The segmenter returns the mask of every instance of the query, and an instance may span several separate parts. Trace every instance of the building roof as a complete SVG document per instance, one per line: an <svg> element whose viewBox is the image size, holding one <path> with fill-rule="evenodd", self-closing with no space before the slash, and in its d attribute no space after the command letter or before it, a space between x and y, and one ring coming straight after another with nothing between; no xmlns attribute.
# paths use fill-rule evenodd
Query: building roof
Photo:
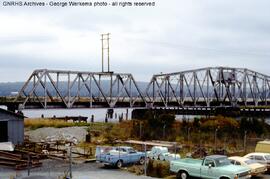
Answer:
<svg viewBox="0 0 270 179"><path fill-rule="evenodd" d="M14 116L19 118L24 119L25 117L23 114L17 113L7 110L0 108L0 113L4 113L5 114Z"/></svg>
<svg viewBox="0 0 270 179"><path fill-rule="evenodd" d="M265 141L260 141L257 143L264 144L270 144L270 141L268 140L263 140Z"/></svg>

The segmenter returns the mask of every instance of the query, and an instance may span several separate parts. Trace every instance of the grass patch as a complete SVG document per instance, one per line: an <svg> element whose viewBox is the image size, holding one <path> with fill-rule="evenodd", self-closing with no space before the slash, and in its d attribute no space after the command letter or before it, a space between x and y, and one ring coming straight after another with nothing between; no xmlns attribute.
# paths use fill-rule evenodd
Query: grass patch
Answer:
<svg viewBox="0 0 270 179"><path fill-rule="evenodd" d="M32 130L45 127L63 128L66 127L84 126L92 128L90 129L93 130L102 130L102 129L112 125L114 124L108 123L104 123L98 122L94 123L78 122L70 122L63 120L52 119L40 118L30 118L24 120L24 125L26 128L30 128Z"/></svg>

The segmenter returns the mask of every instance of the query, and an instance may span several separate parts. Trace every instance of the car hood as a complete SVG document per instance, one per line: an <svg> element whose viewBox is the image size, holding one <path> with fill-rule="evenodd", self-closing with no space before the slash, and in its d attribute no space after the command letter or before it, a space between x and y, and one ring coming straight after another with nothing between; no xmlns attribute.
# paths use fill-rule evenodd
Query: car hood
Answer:
<svg viewBox="0 0 270 179"><path fill-rule="evenodd" d="M263 167L267 167L265 165L258 163L255 163L247 165L250 167L248 168L255 170L253 169L258 169Z"/></svg>

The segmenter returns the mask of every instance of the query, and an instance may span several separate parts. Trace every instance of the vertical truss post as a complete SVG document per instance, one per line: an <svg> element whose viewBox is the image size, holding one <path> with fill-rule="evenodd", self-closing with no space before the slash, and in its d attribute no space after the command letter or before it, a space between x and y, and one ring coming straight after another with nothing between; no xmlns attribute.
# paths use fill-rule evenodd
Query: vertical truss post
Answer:
<svg viewBox="0 0 270 179"><path fill-rule="evenodd" d="M232 90L231 88L232 92L232 100L231 98L232 102L232 105L235 106L236 106L237 101L236 92L236 85L235 87L237 80L237 78L235 69L233 69L232 72L232 76L233 78L231 84L231 86Z"/></svg>
<svg viewBox="0 0 270 179"><path fill-rule="evenodd" d="M170 80L169 76L166 76L165 79L165 88L167 92L167 94L165 94L165 98L166 104L168 104L170 100L170 95L169 80Z"/></svg>
<svg viewBox="0 0 270 179"><path fill-rule="evenodd" d="M210 107L209 91L209 87L210 83L209 84L210 80L209 82L210 78L209 80L210 76L210 69L207 69L206 74L207 78L206 76L207 80L207 85L206 89L207 97L207 107Z"/></svg>
<svg viewBox="0 0 270 179"><path fill-rule="evenodd" d="M181 105L183 105L184 99L184 80L183 75L185 74L180 73L180 99Z"/></svg>
<svg viewBox="0 0 270 179"><path fill-rule="evenodd" d="M112 100L113 97L112 96L113 90L112 92L113 88L112 90L113 86L113 83L112 85L113 81L113 77L111 73L110 75L110 85L109 92L110 100L108 101L112 102L113 98Z"/></svg>
<svg viewBox="0 0 270 179"><path fill-rule="evenodd" d="M132 90L132 81L130 76L128 77L129 79L129 85L130 99L130 107L133 107L133 103Z"/></svg>
<svg viewBox="0 0 270 179"><path fill-rule="evenodd" d="M263 88L264 100L264 104L267 105L267 86L266 77L264 77L263 80Z"/></svg>
<svg viewBox="0 0 270 179"><path fill-rule="evenodd" d="M254 98L254 105L257 106L258 106L258 96L257 81L257 74L256 72L253 76L252 84L253 88Z"/></svg>
<svg viewBox="0 0 270 179"><path fill-rule="evenodd" d="M243 98L245 106L247 106L247 85L246 87L247 79L247 71L245 68L244 70L243 85Z"/></svg>
<svg viewBox="0 0 270 179"><path fill-rule="evenodd" d="M101 84L101 75L99 73L98 78L98 85L100 88ZM98 98L101 99L101 91L99 90L98 94Z"/></svg>
<svg viewBox="0 0 270 179"><path fill-rule="evenodd" d="M151 84L152 83L153 84L152 93L152 100L154 104L155 101L155 85L156 77L153 77Z"/></svg>
<svg viewBox="0 0 270 179"><path fill-rule="evenodd" d="M78 94L77 92L78 99L79 101L80 97L81 85L81 80L82 76L79 72L78 77L78 90L77 88Z"/></svg>
<svg viewBox="0 0 270 179"><path fill-rule="evenodd" d="M193 96L194 102L193 100L193 105L196 106L197 97L196 92L197 94L197 76L195 70L193 73L193 81L194 79L193 84L193 88L194 86L193 91Z"/></svg>
<svg viewBox="0 0 270 179"><path fill-rule="evenodd" d="M94 107L93 106L93 100L92 87L92 75L88 75L90 76L89 83L90 88L89 93L90 104L90 108Z"/></svg>
<svg viewBox="0 0 270 179"><path fill-rule="evenodd" d="M56 86L57 89L59 89L59 73L57 73ZM60 97L57 92L56 98L58 99L58 97Z"/></svg>
<svg viewBox="0 0 270 179"><path fill-rule="evenodd" d="M71 106L71 91L70 87L71 89L70 80L70 74L68 71L68 101L67 105L68 103L68 108L72 107Z"/></svg>
<svg viewBox="0 0 270 179"><path fill-rule="evenodd" d="M47 107L47 71L46 74L44 76L44 106L46 110Z"/></svg>

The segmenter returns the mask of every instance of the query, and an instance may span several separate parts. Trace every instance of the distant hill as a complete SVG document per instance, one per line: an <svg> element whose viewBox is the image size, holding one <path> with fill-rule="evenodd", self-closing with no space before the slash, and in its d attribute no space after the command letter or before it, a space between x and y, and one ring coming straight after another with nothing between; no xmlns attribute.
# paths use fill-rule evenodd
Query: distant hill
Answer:
<svg viewBox="0 0 270 179"><path fill-rule="evenodd" d="M10 96L12 92L18 92L22 87L24 83L25 82L8 82L6 83L0 83L0 96Z"/></svg>

